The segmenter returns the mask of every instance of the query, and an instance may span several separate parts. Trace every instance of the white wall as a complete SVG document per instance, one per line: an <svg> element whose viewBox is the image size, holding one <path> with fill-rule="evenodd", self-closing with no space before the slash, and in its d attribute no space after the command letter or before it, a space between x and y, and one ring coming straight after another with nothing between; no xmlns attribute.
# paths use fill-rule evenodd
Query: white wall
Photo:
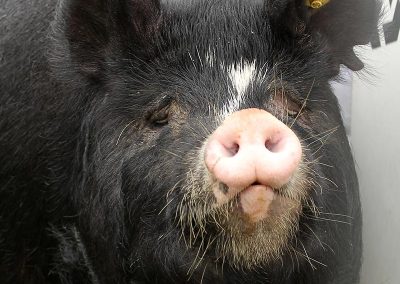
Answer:
<svg viewBox="0 0 400 284"><path fill-rule="evenodd" d="M364 262L362 272L362 284L400 284L400 41L374 50L365 50L365 55L375 76L368 76L363 78L353 77L353 85L351 127L351 141L360 183L361 197L363 208L363 216Z"/></svg>

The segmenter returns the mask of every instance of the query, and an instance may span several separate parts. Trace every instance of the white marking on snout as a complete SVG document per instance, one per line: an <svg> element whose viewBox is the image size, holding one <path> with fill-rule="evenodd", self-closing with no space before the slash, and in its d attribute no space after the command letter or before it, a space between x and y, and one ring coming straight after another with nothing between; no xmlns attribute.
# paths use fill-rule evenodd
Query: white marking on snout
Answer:
<svg viewBox="0 0 400 284"><path fill-rule="evenodd" d="M245 97L245 93L248 88L250 84L255 78L256 70L255 65L255 61L249 62L241 60L239 63L233 64L227 67L222 66L221 68L227 70L228 74L228 77L230 80L233 88L229 88L228 100L221 111L220 115L222 119L234 112L238 110Z"/></svg>

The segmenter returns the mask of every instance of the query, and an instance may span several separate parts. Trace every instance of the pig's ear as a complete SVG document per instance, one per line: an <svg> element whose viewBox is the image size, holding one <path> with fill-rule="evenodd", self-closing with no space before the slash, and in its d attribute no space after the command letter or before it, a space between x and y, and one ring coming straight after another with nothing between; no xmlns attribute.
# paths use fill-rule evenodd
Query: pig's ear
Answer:
<svg viewBox="0 0 400 284"><path fill-rule="evenodd" d="M63 0L58 8L54 36L59 38L58 45L64 45L67 47L57 46L60 51L57 56L69 56L69 64L81 73L89 77L98 77L102 72L106 60L115 54L126 50L126 45L131 45L138 50L146 50L144 45L151 40L152 36L156 31L160 22L160 17L159 0Z"/></svg>
<svg viewBox="0 0 400 284"><path fill-rule="evenodd" d="M299 0L305 5L309 15L309 26L312 32L316 32L322 34L327 40L329 51L332 55L333 60L335 64L343 64L354 71L361 70L364 66L362 62L353 51L353 47L357 45L363 45L369 43L373 33L376 32L381 6L379 0Z"/></svg>

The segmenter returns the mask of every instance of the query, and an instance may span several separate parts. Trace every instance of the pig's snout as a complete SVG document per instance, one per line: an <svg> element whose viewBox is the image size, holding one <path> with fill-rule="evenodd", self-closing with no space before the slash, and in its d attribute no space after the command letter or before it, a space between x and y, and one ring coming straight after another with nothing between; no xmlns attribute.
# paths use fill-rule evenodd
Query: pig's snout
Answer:
<svg viewBox="0 0 400 284"><path fill-rule="evenodd" d="M209 171L222 185L213 191L218 204L223 204L239 193L256 185L254 192L260 192L259 187L263 186L265 190L261 199L272 199L272 189L281 187L289 182L299 166L302 154L302 150L300 142L296 135L291 129L268 112L260 109L246 109L235 112L226 118L210 137L205 147L205 163ZM249 198L257 200L257 196ZM242 194L247 196L247 190Z"/></svg>

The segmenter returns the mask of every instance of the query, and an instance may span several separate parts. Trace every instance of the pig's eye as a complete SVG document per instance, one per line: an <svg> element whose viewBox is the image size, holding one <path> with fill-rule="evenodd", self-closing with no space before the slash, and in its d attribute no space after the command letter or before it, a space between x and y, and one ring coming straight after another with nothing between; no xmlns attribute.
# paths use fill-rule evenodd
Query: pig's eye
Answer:
<svg viewBox="0 0 400 284"><path fill-rule="evenodd" d="M294 116L294 117L298 115L301 110L301 107L299 103L292 101L294 100L288 99L287 98L286 107L286 111L290 116Z"/></svg>
<svg viewBox="0 0 400 284"><path fill-rule="evenodd" d="M159 128L164 126L168 124L169 122L170 117L171 113L171 107L173 103L173 100L171 96L165 95L162 99L155 104L152 109L149 110L146 117L147 121L151 127L155 128Z"/></svg>
<svg viewBox="0 0 400 284"><path fill-rule="evenodd" d="M154 111L149 114L148 120L152 125L154 127L160 127L164 126L168 124L169 118L170 108L168 104L167 106L165 106L160 109Z"/></svg>
<svg viewBox="0 0 400 284"><path fill-rule="evenodd" d="M302 106L301 104L290 97L282 91L281 90L272 95L271 103L274 107L277 112L284 116L288 115L294 117L298 116L301 110L302 110Z"/></svg>

